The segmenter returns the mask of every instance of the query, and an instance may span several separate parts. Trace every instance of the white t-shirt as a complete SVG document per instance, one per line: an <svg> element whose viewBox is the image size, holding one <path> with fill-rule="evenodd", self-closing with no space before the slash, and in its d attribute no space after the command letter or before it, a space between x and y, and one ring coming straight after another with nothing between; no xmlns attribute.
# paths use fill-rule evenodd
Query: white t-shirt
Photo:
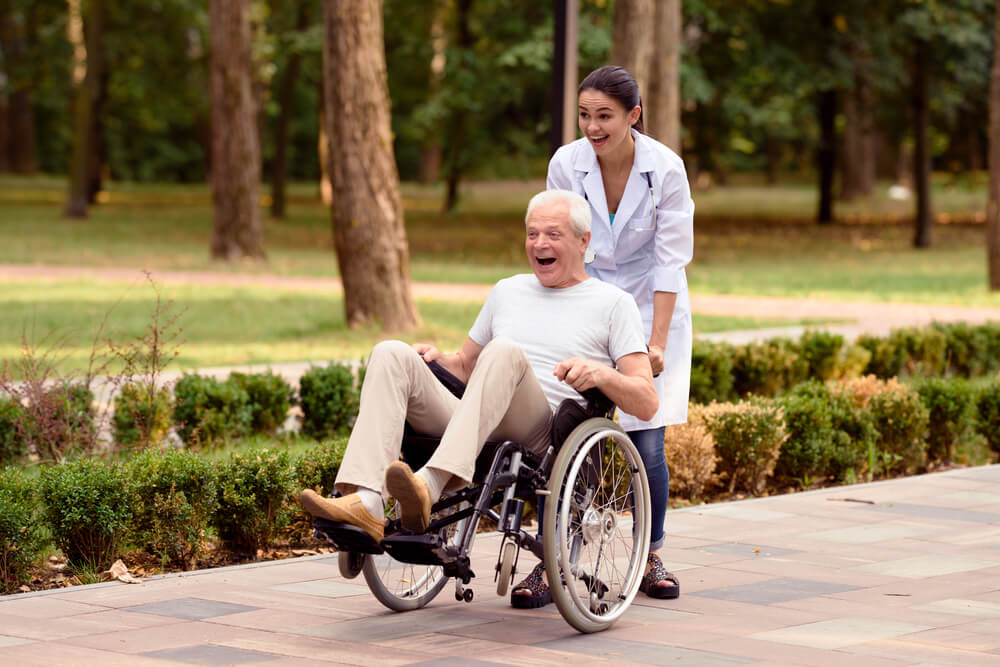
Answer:
<svg viewBox="0 0 1000 667"><path fill-rule="evenodd" d="M569 288L545 288L533 274L519 274L500 281L495 285L469 333L470 338L482 347L495 338L504 337L518 344L523 350L553 410L566 398L584 403L579 392L552 375L556 364L572 357L585 358L612 366L621 358L629 354L646 351L641 316L633 297L613 285L591 278Z"/></svg>

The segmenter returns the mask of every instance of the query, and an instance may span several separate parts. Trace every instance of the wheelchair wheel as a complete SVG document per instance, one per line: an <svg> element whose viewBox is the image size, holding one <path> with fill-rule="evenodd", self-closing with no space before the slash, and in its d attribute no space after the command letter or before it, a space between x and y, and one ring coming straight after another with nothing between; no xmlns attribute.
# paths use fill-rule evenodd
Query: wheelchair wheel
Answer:
<svg viewBox="0 0 1000 667"><path fill-rule="evenodd" d="M362 572L371 592L381 604L395 611L408 611L418 609L424 606L436 597L446 585L448 580L441 566L405 563L396 560L386 553L376 555L370 553L363 564ZM448 527L449 533L449 542L455 543L460 539L461 531L458 527L466 525L464 520ZM396 518L396 505L393 499L386 506L386 516L390 519Z"/></svg>
<svg viewBox="0 0 1000 667"><path fill-rule="evenodd" d="M615 423L606 419L594 418L584 422L574 430L559 451L549 482L550 501L546 503L543 521L543 545L545 569L554 601L565 620L580 632L588 633L606 630L623 614L633 600L640 586L650 542L650 499L646 472L635 446Z"/></svg>
<svg viewBox="0 0 1000 667"><path fill-rule="evenodd" d="M339 570L342 576L348 579L352 579L361 573L366 555L362 553L342 551L338 553L338 564Z"/></svg>

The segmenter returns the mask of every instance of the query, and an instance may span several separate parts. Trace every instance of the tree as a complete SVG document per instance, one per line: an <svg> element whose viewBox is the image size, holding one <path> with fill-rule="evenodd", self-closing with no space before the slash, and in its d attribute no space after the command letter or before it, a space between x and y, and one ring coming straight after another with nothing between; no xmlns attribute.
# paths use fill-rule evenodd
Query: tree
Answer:
<svg viewBox="0 0 1000 667"><path fill-rule="evenodd" d="M681 104L680 69L682 30L681 0L662 0L656 3L653 33L658 48L650 49L651 58L648 88L644 102L644 112L648 132L679 154L681 153Z"/></svg>
<svg viewBox="0 0 1000 667"><path fill-rule="evenodd" d="M989 197L987 211L987 238L989 285L991 290L1000 290L1000 0L997 0L994 23L994 41L989 93Z"/></svg>
<svg viewBox="0 0 1000 667"><path fill-rule="evenodd" d="M377 322L385 330L405 330L419 325L419 318L410 293L409 256L400 196L398 174L393 154L387 74L384 47L382 9L380 0L324 0L324 33L323 70L327 133L333 150L329 161L332 197L335 204L332 208L333 235L345 297L346 320L351 327Z"/></svg>
<svg viewBox="0 0 1000 667"><path fill-rule="evenodd" d="M640 87L640 91L644 91L649 81L651 55L653 51L653 28L655 11L653 0L615 0L610 64L623 67L631 73Z"/></svg>
<svg viewBox="0 0 1000 667"><path fill-rule="evenodd" d="M211 254L213 258L231 261L245 257L264 258L261 218L259 208L260 153L255 104L253 97L249 5L242 0L210 0L212 136L211 176L213 195L213 233L211 243Z"/></svg>
<svg viewBox="0 0 1000 667"><path fill-rule="evenodd" d="M31 59L29 40L32 21L28 11L19 6L23 4L6 0L0 0L0 47L7 83L6 117L3 122L6 127L6 140L3 145L7 151L4 157L9 169L17 173L33 173L37 168L35 138L35 120L31 97L32 84L30 63Z"/></svg>
<svg viewBox="0 0 1000 667"><path fill-rule="evenodd" d="M73 146L69 177L69 190L64 214L70 218L82 219L87 217L87 207L92 198L92 182L94 171L95 154L100 150L96 142L98 138L98 104L103 73L103 47L106 12L104 0L90 0L87 5L86 20L80 3L76 0L70 3L70 23L82 21L85 47L81 64L85 71L84 77L78 84L74 105Z"/></svg>

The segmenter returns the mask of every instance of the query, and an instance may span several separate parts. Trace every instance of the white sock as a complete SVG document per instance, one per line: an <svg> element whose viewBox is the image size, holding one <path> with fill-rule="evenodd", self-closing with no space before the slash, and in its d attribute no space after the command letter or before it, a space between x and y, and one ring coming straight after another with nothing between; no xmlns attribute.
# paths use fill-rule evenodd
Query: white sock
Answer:
<svg viewBox="0 0 1000 667"><path fill-rule="evenodd" d="M441 495L445 487L453 475L446 471L425 466L414 473L417 476L421 478L427 483L432 503L437 502Z"/></svg>
<svg viewBox="0 0 1000 667"><path fill-rule="evenodd" d="M365 509L369 511L376 519L384 519L384 502L381 494L371 489L359 486L357 492Z"/></svg>

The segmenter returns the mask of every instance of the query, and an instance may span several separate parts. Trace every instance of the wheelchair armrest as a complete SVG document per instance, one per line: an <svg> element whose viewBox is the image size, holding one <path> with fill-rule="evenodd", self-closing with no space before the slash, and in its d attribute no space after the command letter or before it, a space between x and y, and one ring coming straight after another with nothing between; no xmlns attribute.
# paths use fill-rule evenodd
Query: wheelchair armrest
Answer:
<svg viewBox="0 0 1000 667"><path fill-rule="evenodd" d="M587 407L586 409L590 416L606 416L610 418L617 406L600 389L593 387L580 393L587 401Z"/></svg>

